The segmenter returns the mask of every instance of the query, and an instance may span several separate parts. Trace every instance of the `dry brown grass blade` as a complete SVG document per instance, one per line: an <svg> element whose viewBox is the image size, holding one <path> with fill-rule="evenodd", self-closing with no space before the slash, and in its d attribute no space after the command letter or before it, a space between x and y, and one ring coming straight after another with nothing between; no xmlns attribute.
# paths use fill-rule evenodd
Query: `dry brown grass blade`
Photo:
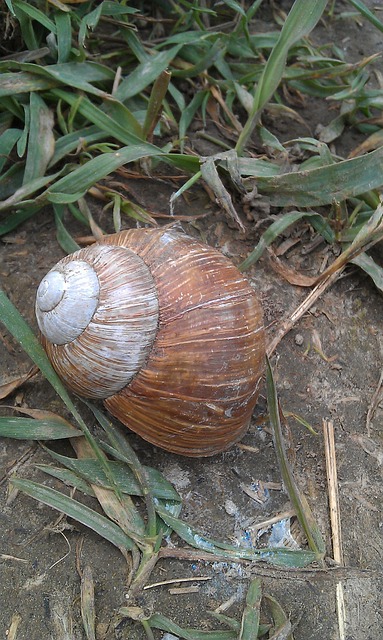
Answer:
<svg viewBox="0 0 383 640"><path fill-rule="evenodd" d="M341 528L339 500L336 457L334 427L333 422L328 420L323 420L323 427L325 451L326 468L331 526L332 536L333 555L334 559L338 564L343 565L343 554Z"/></svg>
<svg viewBox="0 0 383 640"><path fill-rule="evenodd" d="M81 579L81 612L84 629L86 634L87 640L96 640L95 629L96 618L95 613L94 584L92 572L90 567L87 564L84 568Z"/></svg>
<svg viewBox="0 0 383 640"><path fill-rule="evenodd" d="M0 385L0 399L4 399L25 383L38 373L39 369L34 365L27 373L20 376L17 376Z"/></svg>
<svg viewBox="0 0 383 640"><path fill-rule="evenodd" d="M335 443L335 438L333 422L328 420L323 420L323 427L325 451L326 469L329 503L331 530L332 536L333 558L339 565L343 565L343 554L341 528L340 510L338 488L337 469ZM345 625L346 617L343 586L342 582L338 582L336 586L336 602L338 618L339 639L344 640L345 636Z"/></svg>
<svg viewBox="0 0 383 640"><path fill-rule="evenodd" d="M291 284L302 287L312 287L317 283L318 279L317 277L313 277L307 276L297 271L281 261L271 248L268 248L269 262L274 271L280 275Z"/></svg>
<svg viewBox="0 0 383 640"><path fill-rule="evenodd" d="M16 613L12 615L12 617L11 624L9 630L7 630L7 640L16 640L17 636L17 631L20 623L22 619L20 615L21 614Z"/></svg>

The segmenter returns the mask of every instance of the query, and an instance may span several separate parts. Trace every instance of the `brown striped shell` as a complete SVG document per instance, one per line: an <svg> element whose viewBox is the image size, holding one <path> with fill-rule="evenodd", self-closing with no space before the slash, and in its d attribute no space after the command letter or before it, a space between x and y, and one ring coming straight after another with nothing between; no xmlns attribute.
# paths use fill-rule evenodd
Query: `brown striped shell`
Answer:
<svg viewBox="0 0 383 640"><path fill-rule="evenodd" d="M149 442L174 453L192 456L208 456L225 450L241 438L247 428L257 399L265 352L262 312L254 290L233 264L219 252L188 237L170 230L140 230L136 229L106 237L96 244L63 259L43 280L38 290L36 311L44 346L57 372L71 389L85 397L102 398L107 409L118 419ZM85 286L81 272L95 272ZM55 288L58 281L61 287L58 294ZM67 317L59 319L63 310ZM58 334L51 329L58 325Z"/></svg>

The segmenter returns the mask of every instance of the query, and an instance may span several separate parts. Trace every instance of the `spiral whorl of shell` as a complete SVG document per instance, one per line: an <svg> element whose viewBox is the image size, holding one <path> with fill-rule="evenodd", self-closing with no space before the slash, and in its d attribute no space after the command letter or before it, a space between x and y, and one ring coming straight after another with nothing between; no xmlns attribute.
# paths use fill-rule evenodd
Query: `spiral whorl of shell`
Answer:
<svg viewBox="0 0 383 640"><path fill-rule="evenodd" d="M48 273L39 286L36 299L36 314L44 345L55 369L71 389L83 396L93 398L106 398L121 390L146 363L156 335L158 320L158 303L155 286L149 270L141 259L127 248L95 245L64 258Z"/></svg>

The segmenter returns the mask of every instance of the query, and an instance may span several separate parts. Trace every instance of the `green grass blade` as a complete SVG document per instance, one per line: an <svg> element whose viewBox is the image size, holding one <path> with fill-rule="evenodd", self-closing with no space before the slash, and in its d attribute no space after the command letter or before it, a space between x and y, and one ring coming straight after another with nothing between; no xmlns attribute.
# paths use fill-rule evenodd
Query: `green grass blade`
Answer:
<svg viewBox="0 0 383 640"><path fill-rule="evenodd" d="M81 478L75 473L67 469L60 468L56 467L46 464L36 464L35 467L39 469L48 475L58 479L66 485L74 488L91 497L96 497L91 485Z"/></svg>
<svg viewBox="0 0 383 640"><path fill-rule="evenodd" d="M70 56L72 45L72 36L71 19L69 13L63 12L56 12L55 15L55 20L57 37L57 41L58 63L64 63L68 61Z"/></svg>
<svg viewBox="0 0 383 640"><path fill-rule="evenodd" d="M246 603L242 618L239 636L239 640L256 640L258 636L259 625L260 621L260 610L262 594L261 587L261 580L256 577L250 584L246 597Z"/></svg>
<svg viewBox="0 0 383 640"><path fill-rule="evenodd" d="M6 295L0 288L0 321L21 346L34 363L35 363L63 401L76 420L83 432L87 433L89 431L61 381L50 362L41 344L17 309L11 302Z"/></svg>
<svg viewBox="0 0 383 640"><path fill-rule="evenodd" d="M183 151L185 141L184 140L186 132L192 121L197 111L206 97L207 93L206 91L198 91L193 97L185 109L182 110L181 116L179 122L180 149L182 153Z"/></svg>
<svg viewBox="0 0 383 640"><path fill-rule="evenodd" d="M145 120L143 127L143 136L145 140L147 139L151 140L154 131L157 123L161 115L161 111L164 99L167 92L171 76L171 74L165 70L157 78L152 88L146 113Z"/></svg>
<svg viewBox="0 0 383 640"><path fill-rule="evenodd" d="M82 432L67 424L63 424L61 420L48 419L44 420L37 420L32 418L12 417L0 417L0 437L4 437L25 440L52 440L69 438L73 437L82 436Z"/></svg>
<svg viewBox="0 0 383 640"><path fill-rule="evenodd" d="M86 37L89 29L93 30L97 25L101 16L102 6L103 2L92 11L88 13L82 18L79 29L78 34L78 42L80 47L83 48L85 44Z"/></svg>
<svg viewBox="0 0 383 640"><path fill-rule="evenodd" d="M0 224L0 236L4 235L8 233L16 228L21 224L31 217L33 217L40 209L40 207L32 207L32 206L27 209L16 211L18 212L13 213Z"/></svg>
<svg viewBox="0 0 383 640"><path fill-rule="evenodd" d="M55 141L53 132L54 122L53 114L51 110L37 93L31 91L30 98L30 110L29 131L27 153L23 183L24 185L31 181L44 175L49 162L54 152Z"/></svg>
<svg viewBox="0 0 383 640"><path fill-rule="evenodd" d="M273 433L275 449L281 472L283 482L291 502L295 510L300 523L307 539L309 547L315 554L317 560L321 560L324 556L325 550L325 544L321 533L312 514L311 510L305 497L298 488L288 461L283 438L280 421L278 400L271 367L268 358L266 358L266 380L268 407L271 425Z"/></svg>
<svg viewBox="0 0 383 640"><path fill-rule="evenodd" d="M214 157L210 157L201 162L201 168L200 166L201 176L213 191L217 201L226 212L231 219L234 220L240 229L245 233L245 229L236 211L230 194L224 185L219 175L215 162Z"/></svg>
<svg viewBox="0 0 383 640"><path fill-rule="evenodd" d="M72 253L81 248L75 241L69 233L65 227L62 220L65 210L63 206L55 203L51 206L53 207L54 215L56 226L56 237L59 244L64 251L68 254Z"/></svg>
<svg viewBox="0 0 383 640"><path fill-rule="evenodd" d="M293 640L293 634L288 632L291 628L291 624L288 617L283 609L279 603L276 599L269 595L265 594L265 598L268 602L274 624L274 629L275 637L282 637L286 640ZM282 634L282 629L287 633Z"/></svg>
<svg viewBox="0 0 383 640"><path fill-rule="evenodd" d="M162 614L158 613L154 613L148 618L146 622L149 627L161 630L185 640L236 640L238 637L235 632L231 630L207 631L191 628L184 628ZM118 611L122 615L126 615L130 618L129 607L123 607Z"/></svg>
<svg viewBox="0 0 383 640"><path fill-rule="evenodd" d="M134 544L132 540L115 524L107 518L94 511L88 507L65 495L60 492L32 481L13 477L10 482L13 486L29 496L65 514L91 529L110 542L119 548L129 550L133 548Z"/></svg>
<svg viewBox="0 0 383 640"><path fill-rule="evenodd" d="M9 155L19 139L22 133L21 129L13 128L9 128L4 131L0 136L0 173L8 160Z"/></svg>
<svg viewBox="0 0 383 640"><path fill-rule="evenodd" d="M166 69L177 54L182 45L178 45L168 50L156 54L145 61L139 64L129 76L122 81L115 94L115 97L122 102L123 102L136 95L145 89L157 79Z"/></svg>
<svg viewBox="0 0 383 640"><path fill-rule="evenodd" d="M364 253L361 254L350 261L355 264L371 277L375 285L382 294L383 292L383 268L374 261L372 257Z"/></svg>
<svg viewBox="0 0 383 640"><path fill-rule="evenodd" d="M31 4L22 0L13 0L13 7L20 10L34 20L38 22L43 26L50 32L56 34L56 26L54 22L44 13L39 9Z"/></svg>
<svg viewBox="0 0 383 640"><path fill-rule="evenodd" d="M7 199L0 202L0 211L6 211L17 207L26 202L29 197L33 195L55 179L55 178L59 176L61 172L56 173L51 175L35 178L19 188L10 196Z"/></svg>
<svg viewBox="0 0 383 640"><path fill-rule="evenodd" d="M72 202L85 194L91 186L111 173L124 164L138 160L145 157L152 157L161 154L160 150L148 144L141 144L122 148L117 152L101 154L57 181L41 196L48 201L61 203Z"/></svg>
<svg viewBox="0 0 383 640"><path fill-rule="evenodd" d="M122 459L128 465L135 476L140 486L145 503L147 512L148 523L147 528L149 537L154 537L157 529L157 519L153 492L149 480L147 471L140 462L137 455L130 445L128 441L114 425L91 403L86 403L89 407L98 421L100 425L104 430L113 448L119 451Z"/></svg>
<svg viewBox="0 0 383 640"><path fill-rule="evenodd" d="M265 66L255 92L253 108L239 137L236 147L237 155L241 155L258 121L259 113L275 92L283 76L289 49L312 30L319 20L327 4L327 0L295 0L294 4L288 15L280 33L278 40L271 53Z"/></svg>
<svg viewBox="0 0 383 640"><path fill-rule="evenodd" d="M0 321L8 330L11 334L19 343L32 360L39 368L72 414L97 458L103 467L108 478L110 477L108 467L103 455L92 435L51 364L44 350L39 341L21 315L8 298L4 292L0 288ZM114 485L113 478L111 478L112 484ZM117 495L119 494L117 487Z"/></svg>
<svg viewBox="0 0 383 640"><path fill-rule="evenodd" d="M369 8L360 0L349 0L350 4L355 7L358 11L378 29L383 32L383 24Z"/></svg>
<svg viewBox="0 0 383 640"><path fill-rule="evenodd" d="M80 146L86 149L87 146L93 143L105 139L105 132L100 130L97 126L93 125L81 128L76 130L61 137L56 141L54 153L47 168L52 167L68 155L77 150Z"/></svg>
<svg viewBox="0 0 383 640"><path fill-rule="evenodd" d="M57 85L57 82L51 79L39 76L38 75L26 72L20 72L16 73L0 73L0 98L7 96L13 96L24 93L28 93L32 91L42 91L53 87Z"/></svg>
<svg viewBox="0 0 383 640"><path fill-rule="evenodd" d="M113 137L123 144L137 144L142 143L142 128L132 115L130 119L129 129L127 129L123 120L121 125L113 116L115 112L119 118L118 108L120 104L120 110L124 108L119 102L115 104L110 100L109 107L110 115L98 107L84 95L80 101L78 96L66 90L59 88L52 90L52 95L63 100L72 106L77 108L78 113L79 113L90 122L94 124L109 137ZM125 107L125 121L127 116L128 111Z"/></svg>
<svg viewBox="0 0 383 640"><path fill-rule="evenodd" d="M267 230L263 233L256 247L242 263L239 267L240 271L245 271L261 257L265 249L272 244L277 237L284 232L287 228L303 218L307 218L311 222L316 221L317 225L317 230L321 228L320 232L325 238L327 242L331 243L335 240L333 231L324 217L317 213L313 213L295 211L285 214L269 226Z"/></svg>
<svg viewBox="0 0 383 640"><path fill-rule="evenodd" d="M92 483L106 489L112 489L110 481L106 475L103 466L95 458L71 458L57 453L49 449L48 451L52 458L88 482ZM108 466L115 483L119 486L121 493L142 497L143 493L142 488L131 470L126 463L108 460ZM144 467L148 479L148 483L156 498L162 500L168 500L180 502L181 498L171 484L165 480L160 472L150 467Z"/></svg>
<svg viewBox="0 0 383 640"><path fill-rule="evenodd" d="M316 207L364 194L373 189L377 189L383 185L383 146L365 155L310 170L287 173L270 177L257 177L257 187L260 194L268 197L272 206ZM240 162L240 169L243 176L242 166Z"/></svg>
<svg viewBox="0 0 383 640"><path fill-rule="evenodd" d="M29 133L29 104L23 104L23 109L24 115L23 119L24 123L24 127L22 133L17 142L16 150L19 158L23 157L25 153L27 145Z"/></svg>
<svg viewBox="0 0 383 640"><path fill-rule="evenodd" d="M105 66L95 62L72 62L42 66L32 63L28 63L13 61L7 61L7 63L0 62L0 72L4 71L4 74L0 75L0 87L3 87L4 75L8 78L8 85L10 79L8 77L13 75L17 78L22 78L26 84L28 78L33 78L36 83L30 90L39 90L36 80L39 79L45 82L47 88L50 86L64 85L77 88L81 91L104 98L111 99L111 95L107 92L94 86L93 81L98 83L105 82L109 83L113 82L114 74L112 70ZM20 73L9 74L10 69ZM19 94L21 91L16 82L16 89Z"/></svg>
<svg viewBox="0 0 383 640"><path fill-rule="evenodd" d="M234 0L223 0L224 4L225 4L232 9L237 13L242 16L246 18L246 12L240 4Z"/></svg>
<svg viewBox="0 0 383 640"><path fill-rule="evenodd" d="M315 560L317 556L312 551L295 551L284 548L253 549L237 547L210 539L180 520L172 516L157 503L156 510L159 515L169 527L179 535L186 543L195 548L206 551L230 561L234 561L241 558L253 561L263 561L280 566L291 567L301 567L306 566Z"/></svg>

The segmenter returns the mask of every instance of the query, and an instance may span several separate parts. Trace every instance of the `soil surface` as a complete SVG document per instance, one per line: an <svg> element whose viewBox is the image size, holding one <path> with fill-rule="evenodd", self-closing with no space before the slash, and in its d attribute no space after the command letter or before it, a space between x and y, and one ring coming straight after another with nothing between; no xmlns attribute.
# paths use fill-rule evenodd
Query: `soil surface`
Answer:
<svg viewBox="0 0 383 640"><path fill-rule="evenodd" d="M281 404L289 420L285 435L295 476L310 503L326 541L328 559L323 567L289 571L264 564L246 565L161 559L150 577L149 583L178 579L204 577L208 580L185 583L194 590L172 594L167 584L143 591L137 601L146 611L163 613L182 625L208 629L219 627L208 613L227 602L226 614L240 619L250 578L261 575L263 591L277 599L290 617L296 640L336 639L340 637L336 602L337 584L344 586L345 633L342 637L351 640L383 640L382 517L383 406L377 402L372 420L366 421L382 371L382 299L368 277L351 265L280 343L272 359ZM14 614L21 616L16 640L85 639L80 614L80 580L77 566L91 565L95 582L97 637L103 639L145 638L142 626L127 620L116 621L116 613L126 602L128 566L118 550L94 533L24 495L10 493L8 480L12 473L57 487L63 486L36 469L35 464L52 461L42 447L31 442L2 439L0 451L0 636L6 638ZM132 434L131 441L142 462L158 468L173 482L183 499L182 518L214 539L248 544L256 541L256 524L292 508L282 486L269 427L256 419L267 411L264 384L251 427L241 443L223 454L207 459L189 459L160 451ZM0 241L0 282L16 306L36 331L34 308L35 291L42 277L64 253L57 245L51 212L46 210ZM254 221L242 216L247 229L246 237L234 227L201 187L195 187L184 201L176 205L176 213L191 217L180 224L186 232L220 249L237 264L245 258L271 220L259 225L259 211L253 210ZM269 339L279 322L290 315L310 290L288 284L265 257L247 273L262 301ZM333 568L330 524L322 425L324 418L334 423L340 498L344 568ZM382 35L370 25L336 20L314 30L313 42L337 42L350 62L380 50ZM131 196L153 212L169 214L169 198L177 187L173 180L162 177L125 180ZM282 260L309 276L317 274L324 260L333 260L332 249L322 244L305 254L310 238L310 227L296 229L297 241ZM8 404L48 409L65 415L62 405L40 374L3 401ZM0 328L0 381L26 373L31 364L19 346ZM313 130L335 117L325 101L307 101L300 112ZM344 156L364 138L359 134L348 130L336 150ZM109 215L93 202L95 218L106 232L112 231ZM292 132L291 123L281 122L273 128L282 139L306 133ZM204 155L218 151L196 138L195 150ZM76 238L88 232L68 220L67 226ZM288 413L306 420L317 431L315 435ZM55 442L51 447L68 454L70 444ZM292 526L293 539L304 545L298 526ZM183 545L175 537L168 544ZM257 491L255 500L245 490ZM94 507L92 498L83 499ZM375 67L383 71L380 60Z"/></svg>

